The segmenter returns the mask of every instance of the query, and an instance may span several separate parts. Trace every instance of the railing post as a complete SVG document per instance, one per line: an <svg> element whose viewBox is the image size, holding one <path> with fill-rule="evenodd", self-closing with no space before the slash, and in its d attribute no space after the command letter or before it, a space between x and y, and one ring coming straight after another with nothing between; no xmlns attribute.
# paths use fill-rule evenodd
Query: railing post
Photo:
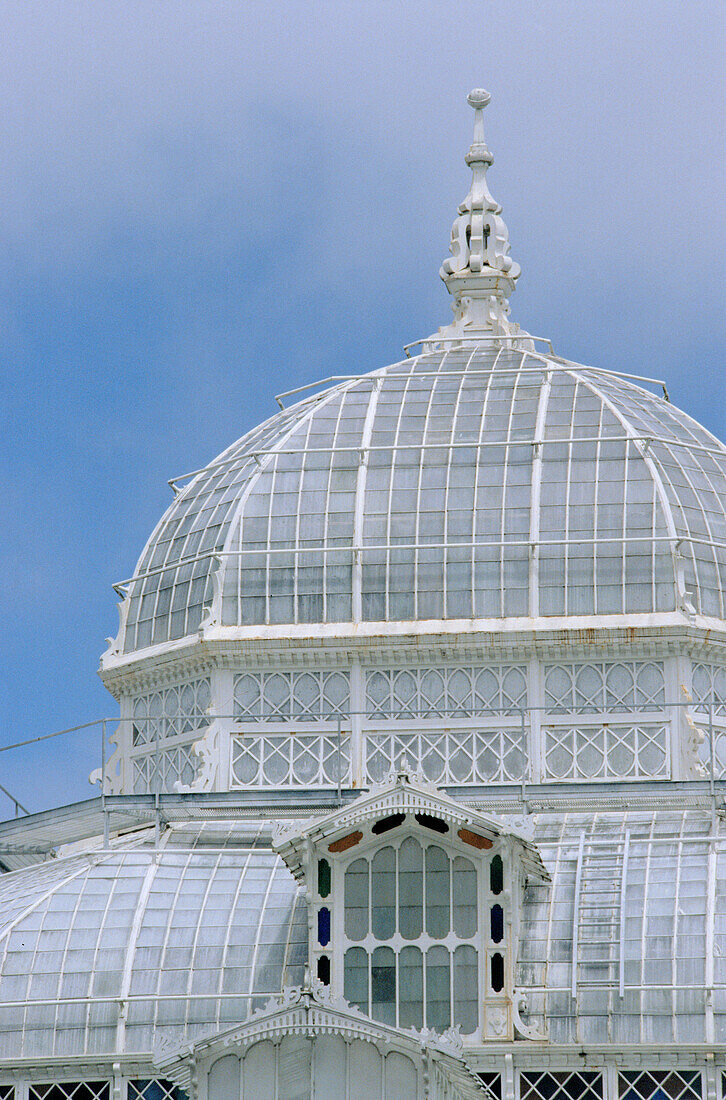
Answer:
<svg viewBox="0 0 726 1100"><path fill-rule="evenodd" d="M106 793L105 789L106 781L106 719L104 718L101 724L101 804L104 821L104 849L109 849L109 821L106 800Z"/></svg>
<svg viewBox="0 0 726 1100"><path fill-rule="evenodd" d="M709 701L709 742L710 764L710 788L712 815L712 822L715 828L716 819L717 815L716 810L715 778L715 748L714 735L713 712L713 701Z"/></svg>
<svg viewBox="0 0 726 1100"><path fill-rule="evenodd" d="M520 735L521 739L522 764L521 787L521 799L526 813L526 785L528 762L527 744L525 718L525 709L521 708L520 712L521 726L521 731Z"/></svg>
<svg viewBox="0 0 726 1100"><path fill-rule="evenodd" d="M154 753L154 801L155 823L155 847L158 847L160 839L160 752L159 737L160 729L156 727L154 744L155 748Z"/></svg>
<svg viewBox="0 0 726 1100"><path fill-rule="evenodd" d="M341 715L338 713L337 726L337 797L338 805L342 805L342 756L341 747L342 731L342 724Z"/></svg>

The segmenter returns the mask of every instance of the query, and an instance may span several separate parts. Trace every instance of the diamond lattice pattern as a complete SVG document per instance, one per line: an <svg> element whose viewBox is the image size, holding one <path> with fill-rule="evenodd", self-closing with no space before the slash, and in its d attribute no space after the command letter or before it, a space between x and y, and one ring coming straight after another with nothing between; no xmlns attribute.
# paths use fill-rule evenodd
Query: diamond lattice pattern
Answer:
<svg viewBox="0 0 726 1100"><path fill-rule="evenodd" d="M688 1070L672 1071L655 1070L625 1071L618 1074L618 1087L620 1100L702 1100L702 1082L700 1070Z"/></svg>
<svg viewBox="0 0 726 1100"><path fill-rule="evenodd" d="M404 758L414 770L423 774L429 781L450 784L480 783L496 781L520 782L527 771L526 751L523 746L521 728L517 725L510 729L500 728L473 733L468 731L384 732L370 732L366 739L366 763L368 779L380 783Z"/></svg>
<svg viewBox="0 0 726 1100"><path fill-rule="evenodd" d="M350 785L350 744L347 734L338 740L337 733L318 733L290 735L269 733L261 735L247 733L232 736L232 764L231 785L236 788L267 786L296 787L303 788L336 786L339 780L343 785Z"/></svg>
<svg viewBox="0 0 726 1100"><path fill-rule="evenodd" d="M580 722L577 726L565 725L553 725L545 728L545 774L547 778L581 780L665 777L668 773L667 727L663 725L586 725Z"/></svg>
<svg viewBox="0 0 726 1100"><path fill-rule="evenodd" d="M164 1079L135 1079L128 1082L128 1100L187 1100L187 1093L172 1082Z"/></svg>
<svg viewBox="0 0 726 1100"><path fill-rule="evenodd" d="M603 1100L603 1079L601 1074L596 1072L578 1072L561 1071L557 1072L522 1072L520 1078L520 1100Z"/></svg>
<svg viewBox="0 0 726 1100"><path fill-rule="evenodd" d="M29 1100L109 1100L110 1089L108 1081L62 1081L46 1083L31 1084L29 1088Z"/></svg>

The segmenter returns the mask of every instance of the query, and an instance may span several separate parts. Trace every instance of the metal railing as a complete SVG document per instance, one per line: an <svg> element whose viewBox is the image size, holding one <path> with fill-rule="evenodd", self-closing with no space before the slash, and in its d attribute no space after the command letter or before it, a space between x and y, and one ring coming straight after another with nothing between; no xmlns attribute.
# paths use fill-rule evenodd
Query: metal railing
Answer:
<svg viewBox="0 0 726 1100"><path fill-rule="evenodd" d="M351 740L356 723L364 751L376 736L393 738L391 766L411 756L411 739L417 736L427 738L456 734L469 737L503 729L521 758L520 774L489 781L519 787L520 797L526 803L527 787L533 785L530 736L536 726L538 733L567 726L608 731L631 724L634 728L660 721L667 728L673 710L685 712L690 727L705 734L706 750L702 759L714 804L717 773L716 740L726 734L726 705L697 701L659 702L608 712L595 707L521 706L481 707L462 703L454 707L369 706L364 710L345 708L317 711L280 708L228 713L117 716L106 717L1 746L0 754L82 731L98 729L100 766L98 773L102 809L108 830L107 798L110 794L108 771L108 728L194 723L180 733L159 737L160 729L135 748L129 735L126 759L145 759L151 764L148 793L153 795L156 814L160 816L160 801L163 791L162 761L166 751L201 740L207 728L215 721L227 722L229 736L241 744L255 736L264 739L288 737L292 746L318 734L334 741L333 780L313 788L333 790L341 802L347 767L352 770L352 760L345 766L345 744ZM235 790L301 789L305 784L263 782L252 785L237 784ZM15 817L32 812L1 783L0 792L13 804ZM652 778L671 778L672 773L652 775L603 776L604 781ZM544 771L538 782L551 783L568 782ZM443 786L461 786L460 781L435 779ZM442 730L435 725L420 726L421 722L449 723ZM364 768L363 780L374 781ZM598 780L598 776L583 777L581 781Z"/></svg>

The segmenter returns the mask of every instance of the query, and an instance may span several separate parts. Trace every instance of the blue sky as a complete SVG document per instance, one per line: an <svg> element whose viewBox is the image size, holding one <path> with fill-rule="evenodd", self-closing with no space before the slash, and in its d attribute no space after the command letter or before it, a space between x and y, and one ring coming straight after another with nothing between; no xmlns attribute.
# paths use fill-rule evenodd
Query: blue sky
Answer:
<svg viewBox="0 0 726 1100"><path fill-rule="evenodd" d="M486 86L494 96L485 118L495 161L489 180L510 228L513 256L524 268L512 306L513 317L571 359L667 379L672 398L723 438L726 385L724 378L726 6L720 3L627 0L555 2L266 2L6 2L0 2L0 325L2 357L2 632L0 636L0 746L116 711L96 674L99 655L118 623L111 583L129 575L154 523L171 498L166 478L200 466L276 408L272 394L329 374L369 370L400 358L402 344L428 334L450 317L446 291L437 276L457 204L469 187L464 160L473 118L464 98L471 86ZM86 778L98 755L91 736L79 735L0 755L0 780L33 810L93 795Z"/></svg>

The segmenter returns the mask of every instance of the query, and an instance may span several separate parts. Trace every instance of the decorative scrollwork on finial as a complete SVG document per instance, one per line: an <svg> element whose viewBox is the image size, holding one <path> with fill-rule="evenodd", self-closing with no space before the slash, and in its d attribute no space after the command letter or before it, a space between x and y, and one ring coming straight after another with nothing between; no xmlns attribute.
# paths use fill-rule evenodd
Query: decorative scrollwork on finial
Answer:
<svg viewBox="0 0 726 1100"><path fill-rule="evenodd" d="M472 170L472 181L469 193L458 208L458 215L452 227L450 254L441 267L440 274L455 299L454 308L455 317L465 321L476 315L478 326L495 327L507 310L506 297L513 289L521 267L511 259L508 229L501 215L501 208L489 191L486 173L494 158L486 144L483 125L483 110L491 100L490 94L483 89L474 89L466 97L475 112L473 140L465 159ZM488 298L496 299L496 307L493 312L482 307L471 308L473 299ZM462 308L466 298L467 308Z"/></svg>

